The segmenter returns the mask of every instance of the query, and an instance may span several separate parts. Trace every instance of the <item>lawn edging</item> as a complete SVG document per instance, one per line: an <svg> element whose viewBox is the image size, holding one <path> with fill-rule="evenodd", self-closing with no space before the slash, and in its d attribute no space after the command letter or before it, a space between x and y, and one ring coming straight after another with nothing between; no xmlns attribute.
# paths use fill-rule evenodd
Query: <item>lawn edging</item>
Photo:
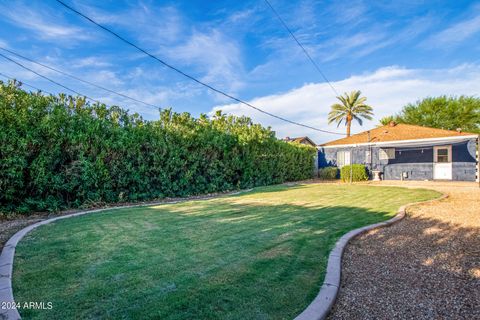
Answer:
<svg viewBox="0 0 480 320"><path fill-rule="evenodd" d="M334 248L329 255L324 282L321 287L319 292L315 298L294 320L324 320L328 315L335 302L336 298L338 294L341 280L341 263L344 250L349 241L358 236L368 231L375 229L389 226L403 219L406 215L406 210L409 206L422 204L442 200L448 197L448 194L444 193L438 198L419 202L414 202L401 206L394 217L386 221L366 226L350 231L341 237L336 243Z"/></svg>
<svg viewBox="0 0 480 320"><path fill-rule="evenodd" d="M12 308L15 304L13 293L12 281L13 277L13 266L15 251L16 247L21 239L27 234L38 227L47 224L60 220L88 214L111 210L167 204L172 204L189 201L206 200L216 198L216 196L208 196L191 199L183 199L172 201L160 201L129 205L115 206L96 209L91 209L55 217L40 221L32 224L16 232L6 243L0 255L0 303L2 303L0 307L0 319L13 320L17 320L22 319L17 309L18 308ZM249 192L254 189L252 188L244 190L222 194L218 196L231 196ZM3 303L7 305L7 309L3 309Z"/></svg>
<svg viewBox="0 0 480 320"><path fill-rule="evenodd" d="M447 194L443 194L441 197L427 201L410 203L401 207L398 211L396 216L389 220L350 231L340 238L336 243L334 248L329 255L325 278L324 282L317 296L309 306L299 315L294 319L304 320L309 319L325 319L334 303L337 296L341 278L341 260L344 248L349 241L356 236L371 229L387 226L403 218L407 207L416 204L431 202L446 198ZM170 204L188 201L211 199L216 197L208 197L204 198L188 199L165 202L165 201L110 207L80 211L65 215L55 217L40 221L30 225L15 233L7 242L4 247L0 256L0 302L9 304L11 305L15 303L12 284L13 274L13 266L15 251L16 247L22 238L30 232L40 226L54 222L58 220L104 211L124 208L141 207L163 204ZM16 308L10 308L4 309L0 308L0 319L10 319L15 320L22 318ZM251 189L220 195L223 196L230 196L248 192L253 189Z"/></svg>

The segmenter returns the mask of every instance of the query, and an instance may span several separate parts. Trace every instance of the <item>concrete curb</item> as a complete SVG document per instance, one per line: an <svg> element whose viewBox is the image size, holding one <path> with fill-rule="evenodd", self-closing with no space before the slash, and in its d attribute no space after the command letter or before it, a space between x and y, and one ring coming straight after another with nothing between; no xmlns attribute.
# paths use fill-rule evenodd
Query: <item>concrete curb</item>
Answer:
<svg viewBox="0 0 480 320"><path fill-rule="evenodd" d="M406 214L406 208L413 205L424 204L445 199L449 196L444 193L439 198L420 202L416 202L410 203L399 208L396 216L386 221L370 225L350 231L339 239L336 243L334 248L329 255L325 278L322 286L318 294L308 307L301 312L294 320L323 320L326 318L334 304L339 290L341 279L341 262L344 249L350 240L363 233L374 229L389 226L403 219Z"/></svg>
<svg viewBox="0 0 480 320"><path fill-rule="evenodd" d="M241 191L223 194L218 197L208 197L191 199L179 200L167 202L154 202L123 206L111 207L77 212L41 221L30 225L22 229L13 235L7 242L4 247L0 256L0 303L14 304L14 301L12 284L13 270L13 265L16 246L19 242L26 234L40 226L60 220L83 215L93 213L105 211L137 207L143 207L167 204L173 204L190 201L207 200L217 198L224 196L232 196L251 191L252 189L247 189ZM13 320L19 320L21 317L17 309L13 308L6 309L2 309L0 305L0 319Z"/></svg>
<svg viewBox="0 0 480 320"><path fill-rule="evenodd" d="M312 302L295 320L322 320L326 318L335 301L339 289L341 277L341 260L344 249L347 243L355 237L367 231L377 228L388 226L404 218L406 208L411 205L427 203L444 199L448 197L447 193L438 198L422 202L416 202L405 205L400 208L396 216L387 221L367 226L350 231L339 239L329 256L325 278L324 282L317 296ZM78 212L41 221L28 226L15 233L8 241L5 245L0 256L0 302L14 303L12 284L14 255L16 246L23 237L31 231L42 225L48 224L55 221L97 212L127 208L151 206L163 204L173 204L188 201L193 201L209 199L215 198L213 197L193 199L133 205L103 208ZM13 320L19 320L21 317L17 309L0 309L0 319ZM240 191L224 195L226 196L235 195L251 191L251 189Z"/></svg>

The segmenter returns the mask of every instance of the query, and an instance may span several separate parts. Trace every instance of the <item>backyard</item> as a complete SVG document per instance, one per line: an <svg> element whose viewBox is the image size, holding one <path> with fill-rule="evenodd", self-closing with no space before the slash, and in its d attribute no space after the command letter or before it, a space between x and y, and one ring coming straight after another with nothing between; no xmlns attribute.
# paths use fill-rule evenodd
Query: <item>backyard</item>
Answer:
<svg viewBox="0 0 480 320"><path fill-rule="evenodd" d="M403 204L437 198L439 193L431 190L334 184L301 184L256 188L250 192L211 199L133 208L115 209L59 221L38 228L27 235L18 245L14 265L13 288L15 299L20 304L26 301L52 302L52 310L19 310L23 318L48 319L104 318L117 319L188 319L192 318L217 319L291 319L301 312L315 297L323 281L328 255L337 240L349 230L391 218Z"/></svg>

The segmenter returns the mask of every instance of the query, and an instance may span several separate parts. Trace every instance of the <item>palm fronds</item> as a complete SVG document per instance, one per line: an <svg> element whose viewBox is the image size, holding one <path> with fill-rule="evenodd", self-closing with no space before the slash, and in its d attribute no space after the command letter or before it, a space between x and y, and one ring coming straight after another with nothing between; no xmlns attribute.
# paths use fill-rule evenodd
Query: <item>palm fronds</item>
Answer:
<svg viewBox="0 0 480 320"><path fill-rule="evenodd" d="M358 91L352 91L350 94L346 93L341 96L336 97L342 103L336 103L331 106L331 110L328 115L328 122L329 124L333 122L337 123L337 128L343 121L347 127L347 135L351 134L350 133L350 128L352 120L356 120L361 126L363 123L363 119L372 120L373 112L373 108L365 103L367 99L366 97L361 97L361 91L357 90Z"/></svg>

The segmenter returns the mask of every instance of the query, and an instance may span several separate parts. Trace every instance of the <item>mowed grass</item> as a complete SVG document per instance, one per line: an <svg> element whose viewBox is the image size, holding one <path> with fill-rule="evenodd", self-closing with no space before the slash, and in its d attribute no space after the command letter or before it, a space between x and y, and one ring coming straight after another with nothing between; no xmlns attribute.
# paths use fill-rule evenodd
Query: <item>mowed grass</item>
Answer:
<svg viewBox="0 0 480 320"><path fill-rule="evenodd" d="M439 197L437 191L355 185L312 184L308 185L263 187L244 194L214 199L155 206L111 210L59 221L36 229L20 242L15 256L13 285L16 301L53 302L53 310L20 310L21 315L26 319L291 319L303 310L315 297L323 281L328 255L338 238L350 230L391 218L402 204Z"/></svg>

